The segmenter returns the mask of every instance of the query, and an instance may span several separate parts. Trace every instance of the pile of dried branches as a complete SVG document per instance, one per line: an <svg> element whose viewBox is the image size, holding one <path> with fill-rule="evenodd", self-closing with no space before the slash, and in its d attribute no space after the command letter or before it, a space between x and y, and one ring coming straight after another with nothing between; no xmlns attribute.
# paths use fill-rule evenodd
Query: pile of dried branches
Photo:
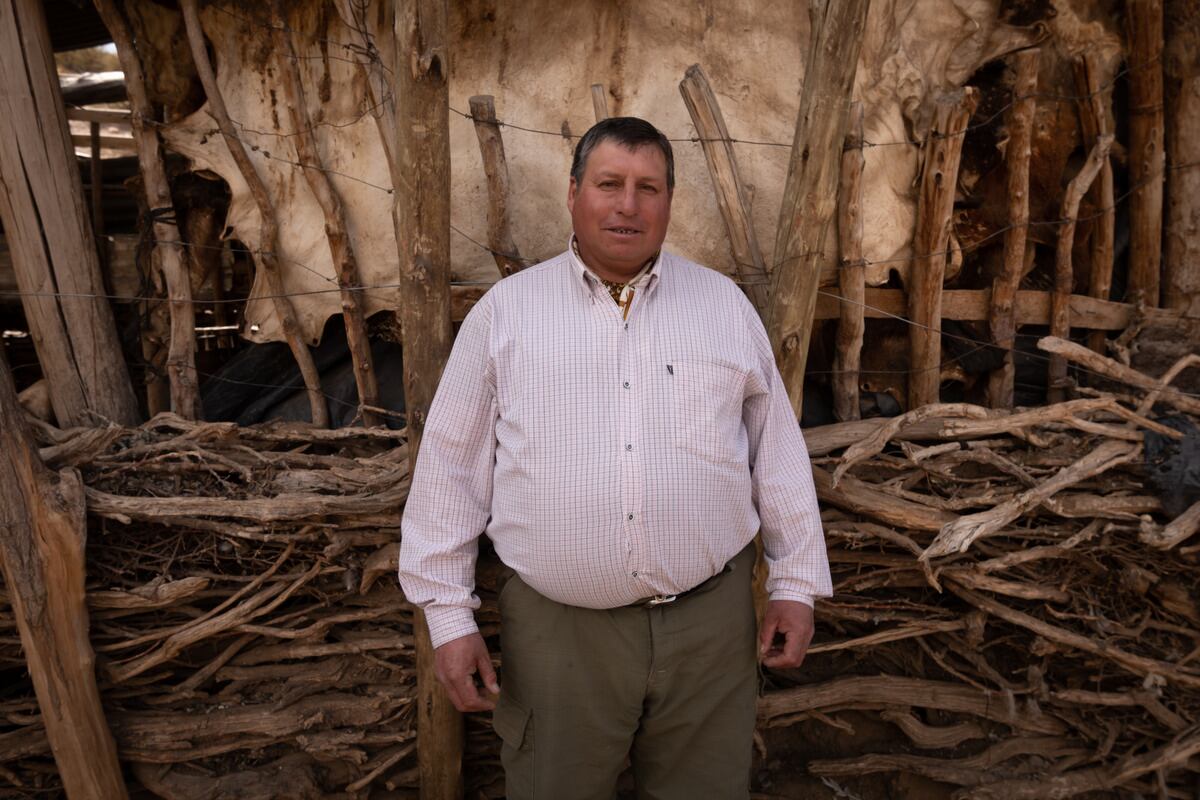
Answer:
<svg viewBox="0 0 1200 800"><path fill-rule="evenodd" d="M1142 395L1108 393L1012 414L959 404L927 406L898 418L847 423L808 431L837 594L819 606L820 631L803 673L777 673L759 708L762 730L787 726L888 726L886 744L831 750L806 766L814 776L851 787L874 773L910 773L958 787L961 797L1050 798L1115 789L1174 797L1191 796L1200 767L1200 609L1197 598L1199 504L1173 518L1147 489L1146 436L1177 445L1186 435L1153 417L1155 400L1194 415L1193 399L1145 376L1124 376ZM192 423L165 414L138 428L38 429L48 464L79 468L87 485L89 607L105 710L133 780L167 798L405 797L416 787L412 616L394 579L400 513L409 485L407 449L402 431ZM57 782L7 601L0 599L0 793L46 797ZM496 742L485 714L468 719L468 783L475 797L502 793ZM494 572L480 572L483 632L495 635Z"/></svg>
<svg viewBox="0 0 1200 800"><path fill-rule="evenodd" d="M809 433L837 594L817 607L821 630L806 667L805 684L767 693L760 702L760 722L768 728L807 719L851 732L859 719L894 725L896 745L848 758L815 759L809 772L834 782L883 772L907 772L960 787L954 798L1057 798L1115 789L1161 797L1194 797L1200 775L1200 548L1193 537L1200 525L1200 502L1171 520L1159 497L1147 494L1146 438L1181 447L1189 424L1169 426L1148 416L1157 400L1191 411L1196 399L1170 391L1146 376L1136 376L1151 394L1138 398L1105 393L1010 415L963 404L930 405L893 419L830 426Z"/></svg>

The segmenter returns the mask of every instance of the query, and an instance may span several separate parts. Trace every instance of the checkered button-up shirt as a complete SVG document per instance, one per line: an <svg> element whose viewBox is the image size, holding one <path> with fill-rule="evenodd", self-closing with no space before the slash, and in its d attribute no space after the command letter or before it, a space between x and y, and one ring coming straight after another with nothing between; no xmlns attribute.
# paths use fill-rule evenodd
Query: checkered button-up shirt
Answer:
<svg viewBox="0 0 1200 800"><path fill-rule="evenodd" d="M478 535L487 533L501 559L536 591L557 602L592 608L619 607L653 595L682 593L714 575L762 529L770 573L767 586L771 598L808 602L831 593L831 581L808 455L759 317L737 286L725 276L664 251L634 294L626 318L599 281L571 251L498 282L473 308L461 327L431 409L403 518L399 577L408 599L424 608L434 647L477 630L472 612L480 604L473 592Z"/></svg>

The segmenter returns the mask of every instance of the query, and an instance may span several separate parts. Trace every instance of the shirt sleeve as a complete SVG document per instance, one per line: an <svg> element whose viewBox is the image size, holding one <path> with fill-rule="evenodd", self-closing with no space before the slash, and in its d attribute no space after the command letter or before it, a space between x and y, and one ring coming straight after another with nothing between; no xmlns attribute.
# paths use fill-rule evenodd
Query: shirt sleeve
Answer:
<svg viewBox="0 0 1200 800"><path fill-rule="evenodd" d="M478 630L473 613L481 604L474 592L475 565L478 552L478 538L485 529L491 510L496 442L495 427L498 411L496 399L494 366L490 355L491 305L486 295L469 313L460 329L431 406L402 520L402 536L399 561L399 579L406 598L424 610L434 648Z"/></svg>
<svg viewBox="0 0 1200 800"><path fill-rule="evenodd" d="M816 597L828 597L833 593L826 548L808 452L772 352L767 334L757 313L747 300L744 309L751 336L751 374L743 407L743 420L748 436L753 501L758 511L769 574L766 586L770 600L796 600L812 606Z"/></svg>

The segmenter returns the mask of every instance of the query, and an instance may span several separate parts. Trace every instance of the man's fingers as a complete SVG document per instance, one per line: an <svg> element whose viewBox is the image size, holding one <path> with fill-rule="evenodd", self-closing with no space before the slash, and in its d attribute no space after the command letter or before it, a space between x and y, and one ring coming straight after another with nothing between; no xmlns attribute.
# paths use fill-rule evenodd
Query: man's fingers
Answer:
<svg viewBox="0 0 1200 800"><path fill-rule="evenodd" d="M498 694L500 690L495 671L492 664L489 656L485 650L478 659L477 666L481 682L492 694Z"/></svg>
<svg viewBox="0 0 1200 800"><path fill-rule="evenodd" d="M759 645L760 655L764 655L771 651L778 624L778 619L772 615L768 615L764 618L759 640Z"/></svg>

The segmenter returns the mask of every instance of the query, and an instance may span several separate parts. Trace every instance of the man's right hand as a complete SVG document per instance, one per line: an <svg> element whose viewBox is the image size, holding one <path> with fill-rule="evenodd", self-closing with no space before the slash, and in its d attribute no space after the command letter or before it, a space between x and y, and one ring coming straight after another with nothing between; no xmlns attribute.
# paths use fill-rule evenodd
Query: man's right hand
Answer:
<svg viewBox="0 0 1200 800"><path fill-rule="evenodd" d="M492 710L495 705L494 699L481 692L475 681L476 673L490 694L498 696L500 689L484 639L478 632L449 641L435 649L435 674L446 690L454 706L461 712Z"/></svg>

